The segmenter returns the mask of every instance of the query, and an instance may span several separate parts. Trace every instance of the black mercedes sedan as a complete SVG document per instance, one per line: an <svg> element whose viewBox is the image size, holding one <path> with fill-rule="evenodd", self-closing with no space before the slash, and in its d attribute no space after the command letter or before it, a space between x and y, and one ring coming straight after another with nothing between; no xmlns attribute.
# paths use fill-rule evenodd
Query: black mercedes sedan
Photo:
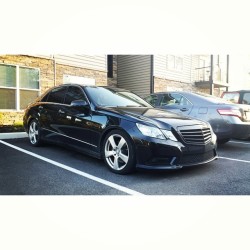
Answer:
<svg viewBox="0 0 250 250"><path fill-rule="evenodd" d="M49 142L70 147L87 154L104 160L108 168L113 172L121 174L126 174L138 168L159 169L172 169L208 163L217 158L216 147L216 137L209 123L181 116L177 114L154 108L140 97L129 91L117 88L79 85L80 84L65 84L52 88L27 107L24 117L24 127L29 136L30 143L34 146L38 146L43 142Z"/></svg>
<svg viewBox="0 0 250 250"><path fill-rule="evenodd" d="M241 104L234 104L223 99L211 95L198 93L194 93L183 91L174 91L170 92L161 92L152 94L144 99L155 107L187 116L196 119L200 119L209 122L215 134L216 134L218 143L222 144L228 142L231 138L241 139L245 139L250 138L250 106Z"/></svg>

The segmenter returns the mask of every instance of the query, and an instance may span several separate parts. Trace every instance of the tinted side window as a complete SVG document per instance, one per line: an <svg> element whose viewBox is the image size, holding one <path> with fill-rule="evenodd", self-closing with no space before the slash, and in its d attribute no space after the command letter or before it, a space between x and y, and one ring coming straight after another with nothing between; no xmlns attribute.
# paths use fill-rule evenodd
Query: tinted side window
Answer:
<svg viewBox="0 0 250 250"><path fill-rule="evenodd" d="M48 97L47 102L62 103L64 102L64 98L67 90L67 87L59 87L54 89L50 92Z"/></svg>
<svg viewBox="0 0 250 250"><path fill-rule="evenodd" d="M162 99L160 104L161 106L168 105L182 105L180 106L187 105L191 105L191 103L183 96L182 95L173 93L174 94L168 94L164 95Z"/></svg>
<svg viewBox="0 0 250 250"><path fill-rule="evenodd" d="M151 95L145 98L145 100L149 103L154 106L157 104L158 96L156 95Z"/></svg>
<svg viewBox="0 0 250 250"><path fill-rule="evenodd" d="M176 99L174 97L173 98L171 94L165 94L164 96L163 94L160 104L160 106L170 105L172 104L176 104Z"/></svg>
<svg viewBox="0 0 250 250"><path fill-rule="evenodd" d="M87 101L86 100L85 96L83 92L80 88L72 86L71 85L68 89L68 91L65 98L65 104L66 104L70 105L72 101L79 100L83 100Z"/></svg>
<svg viewBox="0 0 250 250"><path fill-rule="evenodd" d="M243 96L243 98L242 103L245 104L250 104L250 93L245 93Z"/></svg>

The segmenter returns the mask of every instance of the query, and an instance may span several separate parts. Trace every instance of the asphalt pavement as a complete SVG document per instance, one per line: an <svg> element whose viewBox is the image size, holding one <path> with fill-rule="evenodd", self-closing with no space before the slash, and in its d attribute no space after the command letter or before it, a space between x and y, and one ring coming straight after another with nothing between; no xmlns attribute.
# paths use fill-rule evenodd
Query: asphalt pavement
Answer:
<svg viewBox="0 0 250 250"><path fill-rule="evenodd" d="M185 168L178 170L166 170L162 171L148 170L139 170L132 174L128 175L118 175L110 172L106 167L103 161L91 157L62 147L47 144L40 147L32 147L29 143L28 138L23 138L19 139L0 140L0 195L250 195L250 141L231 141L224 145L220 145L218 148L219 159L211 163L199 166Z"/></svg>

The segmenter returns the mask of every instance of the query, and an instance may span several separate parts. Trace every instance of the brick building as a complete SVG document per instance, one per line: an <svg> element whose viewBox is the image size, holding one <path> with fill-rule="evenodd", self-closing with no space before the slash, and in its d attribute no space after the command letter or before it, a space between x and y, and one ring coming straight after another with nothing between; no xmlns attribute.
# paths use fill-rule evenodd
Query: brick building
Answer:
<svg viewBox="0 0 250 250"><path fill-rule="evenodd" d="M37 97L51 87L66 83L75 83L90 84L100 86L116 86L130 90L142 96L142 97L154 92L174 90L186 90L196 92L204 92L209 93L210 88L208 79L211 79L211 65L210 56L206 55L100 55L96 56L90 55L0 55L0 125L11 125L21 123L25 107ZM214 95L219 95L221 86L225 86L225 72L220 66L220 71L213 70L214 79L219 79L214 86L219 88L215 89ZM219 60L213 62L217 68Z"/></svg>
<svg viewBox="0 0 250 250"><path fill-rule="evenodd" d="M76 82L103 86L116 84L115 81L115 67L112 66L112 77L107 77L108 67L107 55L94 56L84 55L4 55L0 55L0 125L13 125L13 124L22 122L23 111L28 104L41 94L51 87L65 83Z"/></svg>

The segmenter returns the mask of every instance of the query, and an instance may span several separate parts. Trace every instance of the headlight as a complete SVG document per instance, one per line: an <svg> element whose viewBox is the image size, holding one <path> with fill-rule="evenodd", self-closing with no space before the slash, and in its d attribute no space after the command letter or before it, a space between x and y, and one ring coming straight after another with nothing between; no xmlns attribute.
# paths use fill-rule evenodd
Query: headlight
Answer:
<svg viewBox="0 0 250 250"><path fill-rule="evenodd" d="M162 139L166 139L160 129L159 129L155 127L148 126L140 124L136 124L138 128L143 135L155 138Z"/></svg>
<svg viewBox="0 0 250 250"><path fill-rule="evenodd" d="M174 141L178 141L171 131L167 130L162 130L162 131L166 138L171 140Z"/></svg>
<svg viewBox="0 0 250 250"><path fill-rule="evenodd" d="M162 139L169 139L174 141L178 141L177 140L171 131L167 130L161 130L155 127L148 126L140 124L136 124L138 128L143 135L155 138Z"/></svg>

